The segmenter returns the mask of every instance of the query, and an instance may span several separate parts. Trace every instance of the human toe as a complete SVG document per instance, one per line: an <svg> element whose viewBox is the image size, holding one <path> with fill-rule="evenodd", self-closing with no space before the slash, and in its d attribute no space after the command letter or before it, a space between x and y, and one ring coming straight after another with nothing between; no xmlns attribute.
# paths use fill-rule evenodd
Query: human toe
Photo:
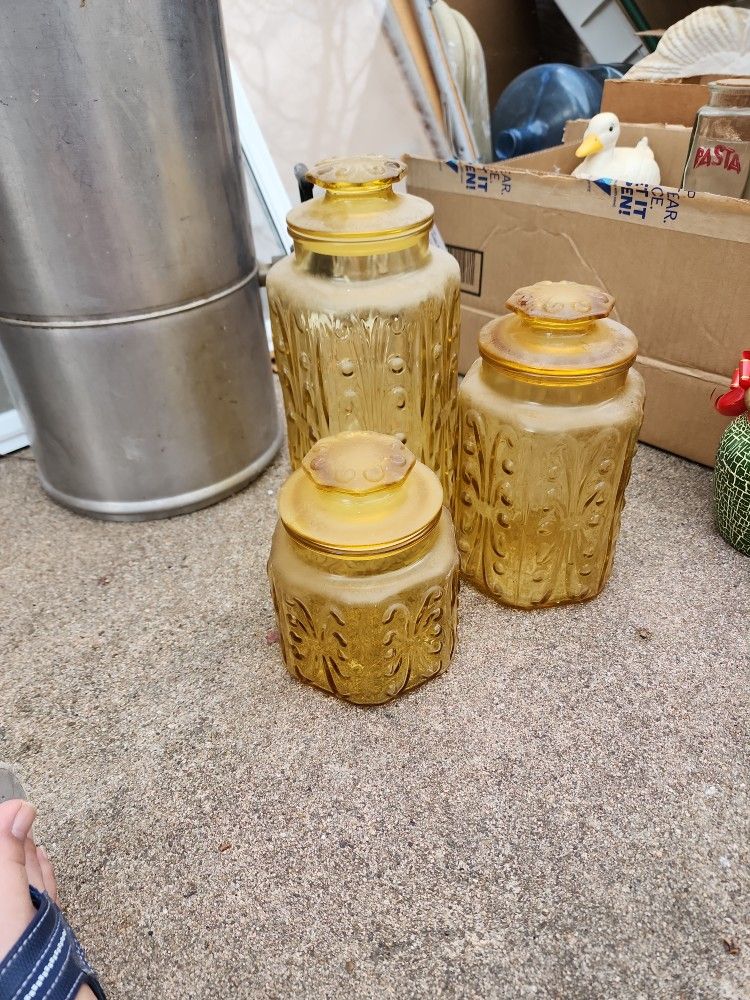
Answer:
<svg viewBox="0 0 750 1000"><path fill-rule="evenodd" d="M24 846L25 854L25 863L26 871L29 883L42 893L44 890L44 883L42 871L37 852L37 848L32 836L30 834L26 839Z"/></svg>
<svg viewBox="0 0 750 1000"><path fill-rule="evenodd" d="M8 800L0 805L0 862L25 863L25 841L30 831L36 815L36 810L29 803L22 800Z"/></svg>
<svg viewBox="0 0 750 1000"><path fill-rule="evenodd" d="M42 876L44 889L51 898L57 903L59 902L56 879L52 865L48 856L43 847L37 846L37 856Z"/></svg>

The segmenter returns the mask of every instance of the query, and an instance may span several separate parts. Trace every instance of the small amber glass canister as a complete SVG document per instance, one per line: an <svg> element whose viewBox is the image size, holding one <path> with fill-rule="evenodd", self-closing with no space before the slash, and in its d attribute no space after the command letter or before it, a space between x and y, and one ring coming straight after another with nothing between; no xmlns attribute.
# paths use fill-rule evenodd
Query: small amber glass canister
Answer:
<svg viewBox="0 0 750 1000"><path fill-rule="evenodd" d="M511 313L484 326L479 337L480 357L468 372L459 390L460 428L455 514L458 545L464 577L500 601L523 609L587 600L599 594L610 575L624 497L643 413L644 389L642 377L631 367L638 351L636 338L628 328L608 318L615 301L601 289L569 282L541 282L519 290L506 302Z"/></svg>
<svg viewBox="0 0 750 1000"><path fill-rule="evenodd" d="M452 521L437 477L395 438L371 432L347 432L318 441L280 490L279 522L274 533L268 567L284 662L292 676L354 703L373 705L386 702L446 670L452 656L456 639L459 563Z"/></svg>
<svg viewBox="0 0 750 1000"><path fill-rule="evenodd" d="M294 241L294 253L276 263L266 277L276 363L284 397L291 464L296 469L316 440L343 431L370 430L394 435L439 476L449 504L453 488L457 421L457 356L460 320L458 263L449 253L429 244L434 209L425 199L393 191L393 185L406 175L404 163L379 156L360 156L320 162L307 177L326 193L296 206L288 215L288 230Z"/></svg>

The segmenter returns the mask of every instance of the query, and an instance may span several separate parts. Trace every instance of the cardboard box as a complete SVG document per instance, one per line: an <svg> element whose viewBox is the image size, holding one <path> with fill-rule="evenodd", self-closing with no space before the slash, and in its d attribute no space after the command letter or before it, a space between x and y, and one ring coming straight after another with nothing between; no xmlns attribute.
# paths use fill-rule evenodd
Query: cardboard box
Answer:
<svg viewBox="0 0 750 1000"><path fill-rule="evenodd" d="M515 289L542 279L570 279L603 287L616 297L615 317L633 329L640 341L638 366L647 383L647 401L642 440L710 466L727 420L715 412L712 402L726 388L743 349L749 346L747 280L750 269L750 202L678 189L691 130L677 126L623 126L622 145L632 145L647 134L662 170L663 186L650 188L585 181L568 175L577 162L574 153L587 122L569 123L562 146L486 167L409 157L409 189L434 203L437 226L462 268L462 333L459 369L463 373L477 356L476 337L483 323L506 312L505 302Z"/></svg>
<svg viewBox="0 0 750 1000"><path fill-rule="evenodd" d="M699 109L709 101L708 81L719 77L697 77L681 80L658 81L621 79L605 81L601 106L601 110L615 113L621 122L640 123L675 124L692 127Z"/></svg>

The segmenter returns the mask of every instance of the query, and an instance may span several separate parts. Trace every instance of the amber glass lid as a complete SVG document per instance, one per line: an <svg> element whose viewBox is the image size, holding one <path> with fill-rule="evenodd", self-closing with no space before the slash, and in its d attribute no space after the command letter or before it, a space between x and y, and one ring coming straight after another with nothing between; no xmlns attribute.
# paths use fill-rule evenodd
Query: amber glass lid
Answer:
<svg viewBox="0 0 750 1000"><path fill-rule="evenodd" d="M372 432L347 432L319 440L306 455L300 468L291 475L279 493L279 515L287 531L304 544L322 551L342 555L367 555L394 551L413 543L432 529L439 519L442 507L442 488L435 474L415 459L413 453L394 437Z"/></svg>
<svg viewBox="0 0 750 1000"><path fill-rule="evenodd" d="M487 324L479 334L479 350L485 360L517 377L531 379L567 380L571 382L593 380L628 369L637 354L637 341L633 333L623 325L607 318L614 305L614 299L600 288L567 281L555 282L543 281L517 290L506 303L512 313Z"/></svg>
<svg viewBox="0 0 750 1000"><path fill-rule="evenodd" d="M428 201L411 195L393 192L393 184L405 177L406 167L401 161L375 155L330 158L315 165L306 178L326 192L324 197L310 199L293 208L287 215L288 231L295 240L320 253L337 254L385 252L407 246L431 228L434 210Z"/></svg>

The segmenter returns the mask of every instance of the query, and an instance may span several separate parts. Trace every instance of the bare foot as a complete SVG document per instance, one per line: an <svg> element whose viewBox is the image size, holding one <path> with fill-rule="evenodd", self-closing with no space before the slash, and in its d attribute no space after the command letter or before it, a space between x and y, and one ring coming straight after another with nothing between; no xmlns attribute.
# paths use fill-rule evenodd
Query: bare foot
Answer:
<svg viewBox="0 0 750 1000"><path fill-rule="evenodd" d="M43 849L35 844L31 831L36 814L35 808L27 802L16 799L0 803L0 962L11 949L34 917L36 912L29 893L29 885L47 893L54 901L58 901L56 880L49 860ZM76 1000L96 1000L89 986L83 985L76 995Z"/></svg>

